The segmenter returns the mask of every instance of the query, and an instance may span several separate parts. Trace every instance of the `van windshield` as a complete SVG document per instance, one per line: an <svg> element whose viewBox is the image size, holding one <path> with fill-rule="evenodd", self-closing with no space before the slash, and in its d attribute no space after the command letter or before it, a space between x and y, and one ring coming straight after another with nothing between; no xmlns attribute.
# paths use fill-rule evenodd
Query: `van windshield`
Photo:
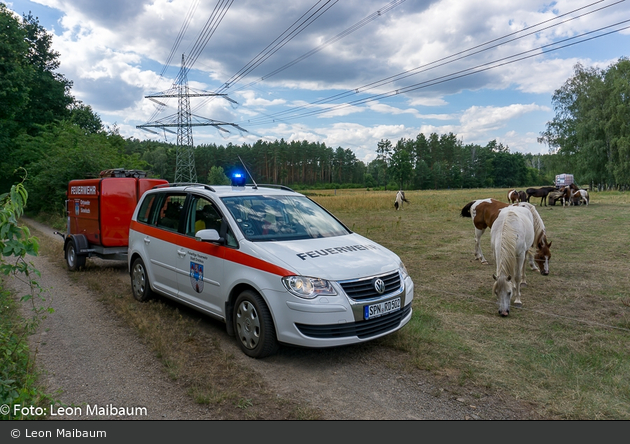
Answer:
<svg viewBox="0 0 630 444"><path fill-rule="evenodd" d="M338 236L350 234L349 230L325 210L309 199L303 196L235 196L222 198L223 202L229 210L245 238L251 241L274 241L308 239Z"/></svg>

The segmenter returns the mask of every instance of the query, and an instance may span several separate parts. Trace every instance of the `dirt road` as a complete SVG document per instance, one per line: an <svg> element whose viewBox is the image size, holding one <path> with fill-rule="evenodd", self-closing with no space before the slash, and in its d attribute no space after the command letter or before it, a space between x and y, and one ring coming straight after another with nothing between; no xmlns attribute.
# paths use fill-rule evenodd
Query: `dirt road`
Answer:
<svg viewBox="0 0 630 444"><path fill-rule="evenodd" d="M371 343L355 346L321 350L282 347L278 354L263 360L254 360L241 353L234 339L229 337L220 323L209 321L201 324L239 363L253 370L275 395L284 399L299 401L320 412L323 420L479 420L537 419L531 407L505 396L485 393L483 388L450 387L430 373L409 369L404 354ZM129 419L164 419L209 420L218 419L208 407L196 403L177 382L169 379L163 365L146 347L134 332L100 302L98 294L75 282L70 273L43 257L36 257L33 264L43 273L40 282L47 291L55 312L45 320L39 334L32 338L38 348L37 363L44 372L44 383L65 405L94 406L144 407L147 411L138 410L116 418ZM62 240L52 229L31 220L24 221L42 235ZM81 414L65 415L53 419L94 419L83 407ZM125 265L121 264L119 278L129 282ZM13 287L23 293L25 288L14 280Z"/></svg>

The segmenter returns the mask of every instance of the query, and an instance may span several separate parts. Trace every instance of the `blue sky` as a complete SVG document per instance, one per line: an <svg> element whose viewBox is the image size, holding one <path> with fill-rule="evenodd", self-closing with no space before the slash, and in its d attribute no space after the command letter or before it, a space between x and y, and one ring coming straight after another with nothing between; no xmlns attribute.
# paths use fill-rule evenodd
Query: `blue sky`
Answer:
<svg viewBox="0 0 630 444"><path fill-rule="evenodd" d="M551 101L554 92L572 75L576 64L604 69L630 53L630 4L626 1L567 1L501 0L473 1L449 0L420 1L408 0L215 0L211 1L189 0L13 0L5 3L20 16L30 11L53 36L53 49L60 53L60 72L73 82L72 95L92 107L107 125L116 125L123 136L177 142L173 133L152 134L135 127L177 113L176 99L161 100L168 106L159 108L144 96L172 88L179 71L182 53L191 64L187 80L192 89L226 93L236 104L221 98L191 98L192 114L241 126L245 133L228 126L229 134L210 127L193 128L194 143L238 144L280 139L319 142L333 148L351 148L365 163L375 158L378 141L414 138L420 133L455 133L462 142L484 145L495 139L513 152L547 153L549 148L536 140L554 114Z"/></svg>

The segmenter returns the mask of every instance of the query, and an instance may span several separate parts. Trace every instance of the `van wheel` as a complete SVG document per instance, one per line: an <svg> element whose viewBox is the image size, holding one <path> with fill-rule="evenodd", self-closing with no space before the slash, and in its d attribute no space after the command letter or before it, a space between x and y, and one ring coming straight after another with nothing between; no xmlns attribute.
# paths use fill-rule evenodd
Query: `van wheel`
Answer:
<svg viewBox="0 0 630 444"><path fill-rule="evenodd" d="M253 358L262 358L274 354L278 348L278 344L272 318L268 308L262 298L257 294L249 290L245 290L238 297L236 301L234 313L234 323L239 345L242 351L247 355Z"/></svg>
<svg viewBox="0 0 630 444"><path fill-rule="evenodd" d="M76 247L74 241L70 240L66 246L66 259L68 268L72 271L76 271L84 267L86 263L86 256L81 256L77 254Z"/></svg>
<svg viewBox="0 0 630 444"><path fill-rule="evenodd" d="M144 302L152 298L154 294L151 289L148 274L145 266L141 258L138 258L134 260L131 270L131 282L133 295L136 300L140 302Z"/></svg>

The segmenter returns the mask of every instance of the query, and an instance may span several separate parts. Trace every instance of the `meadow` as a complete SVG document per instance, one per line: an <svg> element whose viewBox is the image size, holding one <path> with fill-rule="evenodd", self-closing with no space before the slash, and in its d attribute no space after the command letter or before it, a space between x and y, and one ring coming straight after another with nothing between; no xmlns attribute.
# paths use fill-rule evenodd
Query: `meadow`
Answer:
<svg viewBox="0 0 630 444"><path fill-rule="evenodd" d="M415 284L412 321L398 332L373 342L402 352L410 369L427 370L453 384L496 390L529 403L542 417L570 420L630 420L630 277L628 271L630 248L630 193L615 192L592 192L590 206L539 206L540 199L532 199L545 224L552 255L549 276L527 270L527 286L522 289L523 308L512 308L508 317L500 317L492 291L494 264L488 229L481 239L481 248L491 265L483 265L474 259L474 230L471 218L460 217L461 208L470 201L490 197L506 202L507 189L484 189L405 191L409 203L396 212L393 205L396 191L322 190L304 192L342 220L350 229L388 247L402 258ZM212 405L227 419L319 419L318 413L300 404L283 401L264 393L257 378L231 358L192 313L182 317L183 308L162 300L140 305L131 297L124 267L107 267L88 262L88 271L69 274L101 295L101 301L110 306L124 322L131 326L163 362L169 375L190 387L190 394L197 402ZM60 244L40 236L42 251L62 269L66 269ZM271 406L283 415L271 418L263 412ZM254 407L241 409L242 399L253 400Z"/></svg>
<svg viewBox="0 0 630 444"><path fill-rule="evenodd" d="M399 332L379 340L382 344L409 353L410 365L448 377L460 384L474 384L508 392L518 399L530 401L542 415L560 419L630 419L630 277L628 271L630 248L630 194L618 192L592 192L589 206L540 206L540 198L532 198L545 224L552 254L549 276L527 270L527 286L522 289L523 308L512 308L508 317L499 316L496 301L492 294L494 260L490 245L490 230L485 231L480 246L491 265L483 265L474 259L474 231L471 218L460 217L461 208L470 201L490 197L506 202L507 189L467 189L463 190L405 191L409 203L396 212L393 205L396 191L334 190L305 193L329 210L354 231L388 247L402 258L415 284L412 321Z"/></svg>

